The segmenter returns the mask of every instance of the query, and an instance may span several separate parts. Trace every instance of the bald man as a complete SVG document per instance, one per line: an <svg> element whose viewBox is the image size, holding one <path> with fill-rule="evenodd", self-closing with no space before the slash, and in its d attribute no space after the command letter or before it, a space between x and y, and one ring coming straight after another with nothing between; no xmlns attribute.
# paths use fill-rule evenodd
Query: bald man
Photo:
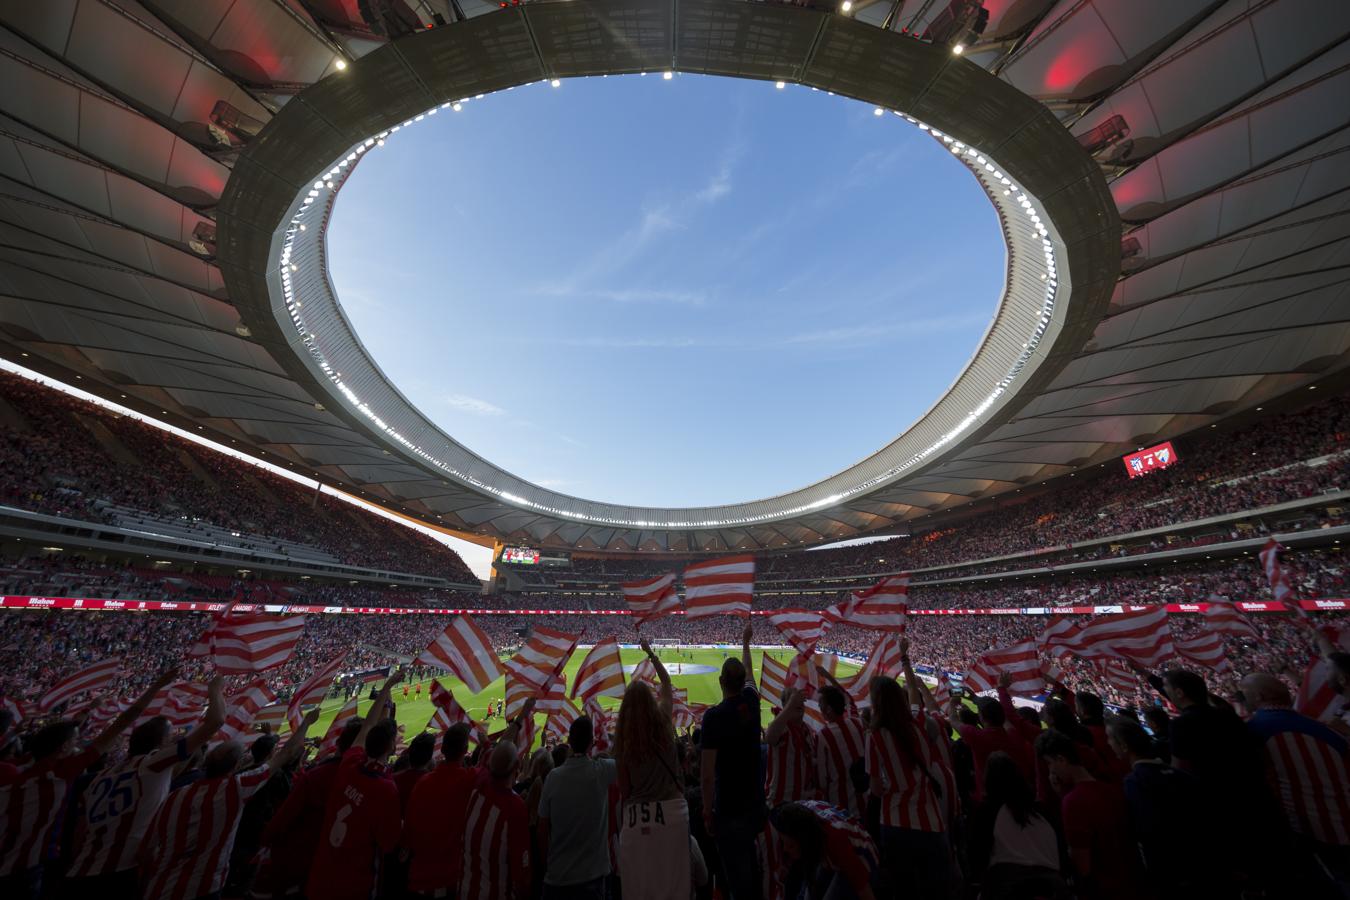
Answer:
<svg viewBox="0 0 1350 900"><path fill-rule="evenodd" d="M1254 711L1247 726L1262 746L1267 773L1300 850L1316 857L1342 886L1350 883L1350 776L1347 769L1347 741L1322 723L1294 711L1289 688L1277 678L1265 673L1251 673L1242 679L1241 686L1247 706Z"/></svg>

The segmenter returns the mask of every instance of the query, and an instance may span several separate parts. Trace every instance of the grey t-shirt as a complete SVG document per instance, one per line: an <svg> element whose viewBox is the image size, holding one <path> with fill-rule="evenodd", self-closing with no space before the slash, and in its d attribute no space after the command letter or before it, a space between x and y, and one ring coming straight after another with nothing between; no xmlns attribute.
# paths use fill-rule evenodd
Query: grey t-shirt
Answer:
<svg viewBox="0 0 1350 900"><path fill-rule="evenodd" d="M673 742L662 751L632 764L626 764L626 774L629 784L629 795L624 800L631 802L656 801L681 798L683 794L677 775L677 760Z"/></svg>
<svg viewBox="0 0 1350 900"><path fill-rule="evenodd" d="M594 760L584 757L572 757L546 776L539 805L539 817L549 819L550 826L545 883L556 886L576 885L606 876L611 872L608 842L608 788L618 778L614 760Z"/></svg>

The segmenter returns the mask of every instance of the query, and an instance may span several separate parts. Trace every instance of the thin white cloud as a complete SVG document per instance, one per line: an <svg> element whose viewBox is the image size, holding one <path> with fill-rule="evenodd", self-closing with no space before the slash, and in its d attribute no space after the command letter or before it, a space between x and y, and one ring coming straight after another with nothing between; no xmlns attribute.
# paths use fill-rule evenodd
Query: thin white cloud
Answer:
<svg viewBox="0 0 1350 900"><path fill-rule="evenodd" d="M890 323L830 328L793 335L781 340L784 345L855 345L875 343L880 340L901 337L927 336L948 332L965 330L988 322L983 314L960 315L923 318Z"/></svg>
<svg viewBox="0 0 1350 900"><path fill-rule="evenodd" d="M707 304L708 298L706 292L634 287L595 289L577 289L555 284L541 289L535 292L540 295L585 299L596 299L619 304L650 305L701 306Z"/></svg>
<svg viewBox="0 0 1350 900"><path fill-rule="evenodd" d="M493 417L505 415L505 410L485 400L462 394L450 394L442 397L442 402L451 409L472 415Z"/></svg>

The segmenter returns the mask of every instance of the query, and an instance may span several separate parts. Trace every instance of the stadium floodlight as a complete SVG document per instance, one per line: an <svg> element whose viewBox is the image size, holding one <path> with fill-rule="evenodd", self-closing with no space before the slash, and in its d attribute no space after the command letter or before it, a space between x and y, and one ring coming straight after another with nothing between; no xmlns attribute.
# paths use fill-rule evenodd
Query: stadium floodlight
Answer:
<svg viewBox="0 0 1350 900"><path fill-rule="evenodd" d="M847 13L851 11L853 5L851 0L843 0L840 6L840 12Z"/></svg>
<svg viewBox="0 0 1350 900"><path fill-rule="evenodd" d="M345 59L341 58L337 58L335 62L335 68L339 71L344 71L347 67L347 63Z"/></svg>
<svg viewBox="0 0 1350 900"><path fill-rule="evenodd" d="M673 80L673 71L664 71L663 74L663 80Z"/></svg>
<svg viewBox="0 0 1350 900"><path fill-rule="evenodd" d="M961 55L964 51L965 48L963 44L957 43L952 46L952 53L955 55Z"/></svg>
<svg viewBox="0 0 1350 900"><path fill-rule="evenodd" d="M784 89L786 87L786 83L783 81L778 81L775 83L775 87L780 90Z"/></svg>
<svg viewBox="0 0 1350 900"><path fill-rule="evenodd" d="M561 81L555 78L550 81L551 87L556 88L560 87Z"/></svg>

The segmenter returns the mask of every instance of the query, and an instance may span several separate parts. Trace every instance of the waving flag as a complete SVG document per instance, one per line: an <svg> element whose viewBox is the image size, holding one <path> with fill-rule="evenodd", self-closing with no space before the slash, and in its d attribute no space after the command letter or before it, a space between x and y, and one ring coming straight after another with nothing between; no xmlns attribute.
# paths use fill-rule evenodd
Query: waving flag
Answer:
<svg viewBox="0 0 1350 900"><path fill-rule="evenodd" d="M525 701L532 696L539 698L538 711L547 713L554 702L553 693L562 698L564 682L563 670L580 640L580 636L542 627L534 627L528 641L504 666L507 674L506 691L507 716L515 716Z"/></svg>
<svg viewBox="0 0 1350 900"><path fill-rule="evenodd" d="M1096 617L1077 627L1071 632L1040 642L1052 652L1061 649L1080 658L1092 660L1113 657L1132 660L1143 666L1154 667L1176 655L1164 605L1156 605L1140 610Z"/></svg>
<svg viewBox="0 0 1350 900"><path fill-rule="evenodd" d="M644 681L653 685L657 684L659 679L654 666L650 658L645 658L635 666L631 674L631 680L636 681Z"/></svg>
<svg viewBox="0 0 1350 900"><path fill-rule="evenodd" d="M1043 692L1046 685L1041 669L1036 641L1026 641L1018 644L992 649L981 654L978 658L975 666L967 673L964 684L972 690L978 692L996 689L999 676L1006 673L1013 679L1008 689L1010 693L1022 696L1030 696Z"/></svg>
<svg viewBox="0 0 1350 900"><path fill-rule="evenodd" d="M814 652L815 647L828 631L832 624L822 613L796 609L788 609L767 617L770 622L799 653L809 656Z"/></svg>
<svg viewBox="0 0 1350 900"><path fill-rule="evenodd" d="M594 739L591 751L592 755L604 753L608 753L611 749L610 733L613 726L610 716L600 704L597 698L588 698L583 705L585 714L591 718L594 728Z"/></svg>
<svg viewBox="0 0 1350 900"><path fill-rule="evenodd" d="M471 692L480 693L503 674L504 670L490 639L470 616L460 615L426 648L413 660L413 664L434 666L451 672L461 679Z"/></svg>
<svg viewBox="0 0 1350 900"><path fill-rule="evenodd" d="M452 692L433 679L430 689L430 698L436 710L425 729L442 732L457 724L466 724L476 730L478 724L454 697Z"/></svg>
<svg viewBox="0 0 1350 900"><path fill-rule="evenodd" d="M1306 671L1299 688L1295 702L1295 711L1319 721L1328 722L1334 720L1345 703L1337 692L1333 681L1334 673L1334 664L1329 660L1320 658L1313 661Z"/></svg>
<svg viewBox="0 0 1350 900"><path fill-rule="evenodd" d="M759 694L773 706L780 705L788 683L788 674L787 667L766 653L761 657L760 670Z"/></svg>
<svg viewBox="0 0 1350 900"><path fill-rule="evenodd" d="M165 717L173 727L178 728L193 724L202 716L208 697L208 686L201 682L177 681L163 687L150 702L135 723L138 726L156 717Z"/></svg>
<svg viewBox="0 0 1350 900"><path fill-rule="evenodd" d="M1287 603L1292 599L1293 590L1279 558L1279 554L1284 548L1272 537L1267 542L1258 555L1264 571L1268 580L1270 588L1276 602ZM1297 604L1288 604L1293 608Z"/></svg>
<svg viewBox="0 0 1350 900"><path fill-rule="evenodd" d="M888 632L881 635L868 655L863 667L850 678L841 682L849 694L858 705L863 706L869 704L868 693L870 684L873 678L884 675L894 677L900 673L902 667L899 637L893 633Z"/></svg>
<svg viewBox="0 0 1350 900"><path fill-rule="evenodd" d="M676 573L668 573L654 578L623 584L622 590L626 604L634 616L636 627L662 617L680 608L680 601L675 588Z"/></svg>
<svg viewBox="0 0 1350 900"><path fill-rule="evenodd" d="M1190 639L1175 639L1174 644L1177 655L1186 662L1208 668L1220 674L1232 671L1221 635L1211 631Z"/></svg>
<svg viewBox="0 0 1350 900"><path fill-rule="evenodd" d="M342 651L295 690L287 706L286 718L293 731L298 729L304 716L303 707L321 702L329 690L345 659L348 651Z"/></svg>
<svg viewBox="0 0 1350 900"><path fill-rule="evenodd" d="M576 675L570 696L575 698L579 695L583 703L592 698L601 696L622 697L625 687L625 683L619 647L615 636L610 636L594 645L584 659Z"/></svg>
<svg viewBox="0 0 1350 900"><path fill-rule="evenodd" d="M581 715L580 711L572 700L567 698L562 698L557 710L553 712L548 716L545 727L545 733L554 735L559 741L566 741L572 725Z"/></svg>
<svg viewBox="0 0 1350 900"><path fill-rule="evenodd" d="M359 695L353 695L339 710L330 724L320 745L319 755L327 755L337 751L337 742L348 722L357 717Z"/></svg>
<svg viewBox="0 0 1350 900"><path fill-rule="evenodd" d="M1247 638L1260 641L1261 638L1250 620L1239 611L1234 604L1211 594L1203 611L1206 626L1213 632L1241 638Z"/></svg>
<svg viewBox="0 0 1350 900"><path fill-rule="evenodd" d="M903 574L885 577L872 587L864 591L852 594L849 600L829 607L824 616L832 622L840 622L880 631L903 632L906 626L907 597L910 574Z"/></svg>
<svg viewBox="0 0 1350 900"><path fill-rule="evenodd" d="M81 694L103 691L121 672L120 660L114 659L106 659L95 663L65 678L43 695L38 702L38 711L45 712Z"/></svg>
<svg viewBox="0 0 1350 900"><path fill-rule="evenodd" d="M1039 649L1043 652L1053 656L1068 656L1073 654L1071 649L1073 637L1081 630L1081 624L1063 616L1054 616L1036 639Z"/></svg>
<svg viewBox="0 0 1350 900"><path fill-rule="evenodd" d="M262 709L275 701L275 694L263 679L256 679L228 698L224 724L216 737L222 740L240 740L249 734L255 718Z"/></svg>
<svg viewBox="0 0 1350 900"><path fill-rule="evenodd" d="M949 707L952 699L949 680L946 674L939 670L935 672L936 678L936 682L931 692L934 700L938 705L939 709L934 712L941 712Z"/></svg>
<svg viewBox="0 0 1350 900"><path fill-rule="evenodd" d="M230 607L217 620L188 651L188 656L208 656L217 672L224 675L246 675L255 674L284 664L292 657L305 625L305 616L252 615L231 614Z"/></svg>
<svg viewBox="0 0 1350 900"><path fill-rule="evenodd" d="M1111 688L1122 694L1134 694L1138 689L1138 679L1134 671L1122 661L1114 659L1096 660L1093 665Z"/></svg>
<svg viewBox="0 0 1350 900"><path fill-rule="evenodd" d="M751 554L719 558L690 565L685 569L684 576L686 618L694 618L725 614L749 617L754 588L754 558Z"/></svg>
<svg viewBox="0 0 1350 900"><path fill-rule="evenodd" d="M285 702L274 702L260 710L256 716L253 723L255 727L264 728L268 731L275 732L285 718L286 706Z"/></svg>

